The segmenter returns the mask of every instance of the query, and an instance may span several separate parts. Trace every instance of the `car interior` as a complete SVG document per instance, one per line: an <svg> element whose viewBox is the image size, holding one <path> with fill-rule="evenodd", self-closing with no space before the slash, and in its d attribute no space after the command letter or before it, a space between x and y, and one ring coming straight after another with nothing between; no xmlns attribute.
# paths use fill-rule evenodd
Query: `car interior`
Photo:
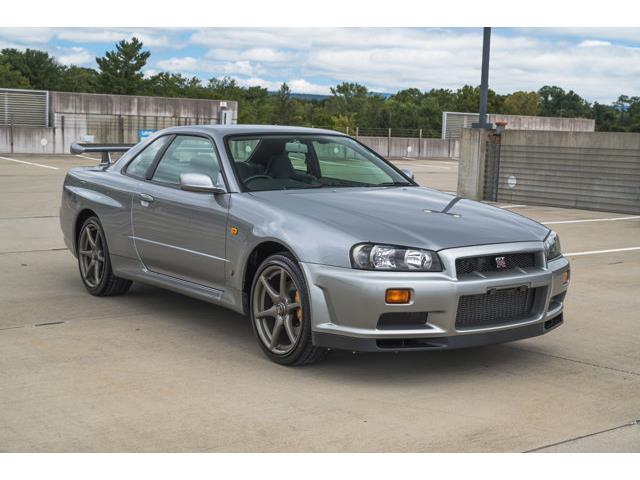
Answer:
<svg viewBox="0 0 640 480"><path fill-rule="evenodd" d="M251 190L298 188L310 187L317 183L319 175L315 170L310 145L300 141L288 141L282 138L263 138L257 144L248 157L242 160L238 159L235 163L238 174L244 185Z"/></svg>

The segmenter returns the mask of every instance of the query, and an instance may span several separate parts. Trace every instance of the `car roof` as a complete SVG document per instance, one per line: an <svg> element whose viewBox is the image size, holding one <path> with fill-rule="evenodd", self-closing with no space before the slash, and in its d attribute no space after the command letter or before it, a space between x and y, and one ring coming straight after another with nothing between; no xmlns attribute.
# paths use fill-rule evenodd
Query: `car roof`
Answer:
<svg viewBox="0 0 640 480"><path fill-rule="evenodd" d="M191 132L198 131L218 136L222 136L230 134L236 135L251 134L311 134L338 135L345 136L344 134L333 130L315 128L292 126L262 125L243 125L194 125L168 128L162 131L171 132Z"/></svg>

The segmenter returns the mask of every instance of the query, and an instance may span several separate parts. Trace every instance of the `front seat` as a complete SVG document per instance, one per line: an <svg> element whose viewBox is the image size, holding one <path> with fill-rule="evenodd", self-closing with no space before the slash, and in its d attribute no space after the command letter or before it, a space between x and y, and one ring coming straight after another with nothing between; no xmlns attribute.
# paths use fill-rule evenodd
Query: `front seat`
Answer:
<svg viewBox="0 0 640 480"><path fill-rule="evenodd" d="M274 178L287 179L292 177L294 173L293 165L288 157L287 152L280 152L282 153L273 156L270 161L267 169L267 173Z"/></svg>

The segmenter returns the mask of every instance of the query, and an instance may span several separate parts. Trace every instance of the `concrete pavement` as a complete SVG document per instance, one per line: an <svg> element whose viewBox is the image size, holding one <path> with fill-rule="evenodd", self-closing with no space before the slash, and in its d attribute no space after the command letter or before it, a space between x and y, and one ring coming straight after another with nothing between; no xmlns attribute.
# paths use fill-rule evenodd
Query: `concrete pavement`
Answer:
<svg viewBox="0 0 640 480"><path fill-rule="evenodd" d="M271 363L262 355L246 319L227 310L169 292L137 284L123 297L95 298L84 292L73 256L63 247L57 216L62 178L67 167L90 162L68 156L20 156L10 157L59 168L55 170L0 160L0 451L604 451L640 451L640 427L631 423L640 418L640 317L640 250L595 254L590 251L640 246L640 219L556 224L565 252L586 253L572 258L572 284L567 301L565 325L545 336L505 345L446 352L354 355L335 351L324 363L304 368L284 368ZM420 184L455 191L455 162L420 161L403 163L412 167ZM525 206L511 209L540 221L556 222L622 217L614 214Z"/></svg>

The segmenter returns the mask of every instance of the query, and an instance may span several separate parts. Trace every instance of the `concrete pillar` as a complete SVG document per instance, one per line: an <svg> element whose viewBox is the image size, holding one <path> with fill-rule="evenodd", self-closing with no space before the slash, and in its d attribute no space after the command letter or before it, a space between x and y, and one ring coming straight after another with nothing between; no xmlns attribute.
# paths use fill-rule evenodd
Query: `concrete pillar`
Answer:
<svg viewBox="0 0 640 480"><path fill-rule="evenodd" d="M489 136L492 130L488 129L475 129L463 128L460 143L460 154L458 176L458 185L457 192L459 196L475 200L482 200L484 183L486 147Z"/></svg>

